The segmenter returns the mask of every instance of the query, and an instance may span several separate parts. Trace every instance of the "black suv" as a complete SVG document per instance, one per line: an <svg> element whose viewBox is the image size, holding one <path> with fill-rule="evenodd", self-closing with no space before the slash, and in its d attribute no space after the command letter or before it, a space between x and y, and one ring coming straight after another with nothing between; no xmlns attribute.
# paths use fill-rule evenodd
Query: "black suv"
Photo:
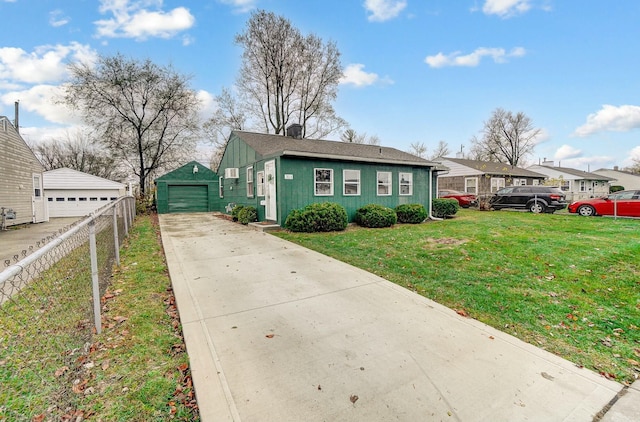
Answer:
<svg viewBox="0 0 640 422"><path fill-rule="evenodd" d="M557 210L564 209L567 205L564 193L559 189L555 187L543 186L514 186L501 189L490 198L489 203L492 209L499 210L505 208L526 209L534 213L540 213L545 212L552 213Z"/></svg>

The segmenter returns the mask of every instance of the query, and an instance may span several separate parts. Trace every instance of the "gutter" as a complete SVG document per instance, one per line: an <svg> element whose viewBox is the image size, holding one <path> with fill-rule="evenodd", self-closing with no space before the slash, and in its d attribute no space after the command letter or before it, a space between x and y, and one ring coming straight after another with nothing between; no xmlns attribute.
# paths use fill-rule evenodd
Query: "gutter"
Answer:
<svg viewBox="0 0 640 422"><path fill-rule="evenodd" d="M432 211L433 213L433 194L429 202L428 219L436 221L443 221L444 219L433 216ZM433 184L432 181L433 175L432 177L433 171L429 171L429 189L431 190ZM436 185L436 187L436 193L438 190ZM437 184L437 180L436 178L436 182Z"/></svg>

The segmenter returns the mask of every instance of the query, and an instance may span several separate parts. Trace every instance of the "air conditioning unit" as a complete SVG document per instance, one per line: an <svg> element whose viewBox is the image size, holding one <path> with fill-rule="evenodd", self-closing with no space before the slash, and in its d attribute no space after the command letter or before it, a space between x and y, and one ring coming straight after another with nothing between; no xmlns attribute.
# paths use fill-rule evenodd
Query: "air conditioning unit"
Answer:
<svg viewBox="0 0 640 422"><path fill-rule="evenodd" d="M239 178L239 168L225 168L225 178L235 179Z"/></svg>

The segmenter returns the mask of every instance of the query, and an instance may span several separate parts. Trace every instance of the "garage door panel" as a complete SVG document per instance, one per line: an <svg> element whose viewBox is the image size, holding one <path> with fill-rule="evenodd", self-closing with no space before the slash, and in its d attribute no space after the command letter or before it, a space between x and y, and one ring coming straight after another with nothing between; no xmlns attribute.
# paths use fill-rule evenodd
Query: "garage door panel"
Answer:
<svg viewBox="0 0 640 422"><path fill-rule="evenodd" d="M168 209L169 213L189 212L209 212L208 201L208 185L168 185Z"/></svg>

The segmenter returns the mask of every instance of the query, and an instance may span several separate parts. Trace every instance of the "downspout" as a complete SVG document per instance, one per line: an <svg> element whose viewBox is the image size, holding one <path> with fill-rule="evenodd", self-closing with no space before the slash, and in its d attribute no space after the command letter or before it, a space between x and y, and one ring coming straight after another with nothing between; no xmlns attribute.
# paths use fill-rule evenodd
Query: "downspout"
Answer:
<svg viewBox="0 0 640 422"><path fill-rule="evenodd" d="M444 219L433 216L432 211L433 213L433 193L429 199L429 206L428 219L436 221L441 221ZM431 167L429 173L429 186L430 192L432 192L433 178L433 167ZM437 185L435 190L437 193L438 189ZM436 178L436 180L436 185L438 182Z"/></svg>

